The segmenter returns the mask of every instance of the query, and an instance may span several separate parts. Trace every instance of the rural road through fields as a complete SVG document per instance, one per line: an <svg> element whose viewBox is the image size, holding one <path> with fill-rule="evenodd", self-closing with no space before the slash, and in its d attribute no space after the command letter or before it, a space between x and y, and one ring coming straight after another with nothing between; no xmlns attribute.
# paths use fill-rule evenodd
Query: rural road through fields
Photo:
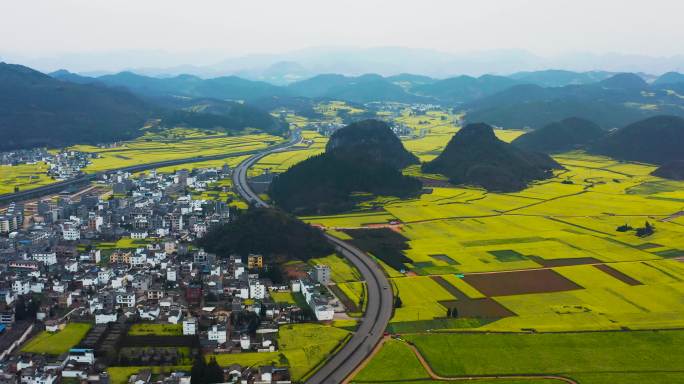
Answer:
<svg viewBox="0 0 684 384"><path fill-rule="evenodd" d="M326 238L334 245L341 255L348 259L360 272L367 284L367 308L360 325L351 338L336 354L328 358L320 368L305 383L310 384L337 384L345 382L348 377L371 353L376 345L383 336L384 331L392 315L393 307L393 296L391 287L381 267L366 254L354 246L325 233ZM284 150L284 148L268 150L253 156L239 164L234 170L233 179L236 190L245 200L258 207L268 207L268 204L252 191L247 181L247 170L262 158L271 153Z"/></svg>
<svg viewBox="0 0 684 384"><path fill-rule="evenodd" d="M79 185L84 185L97 179L97 177L103 173L108 173L120 171L127 172L138 172L156 168L196 162L200 162L254 154L263 150L251 150L246 151L208 156L199 156L188 158L170 160L124 167L86 175L72 179L59 182L19 192L0 195L0 205L4 205L14 201L21 201L60 192L69 187ZM302 140L300 134L297 130L294 134L292 139L288 142L277 144L268 148L268 150L275 150L288 147L297 144Z"/></svg>

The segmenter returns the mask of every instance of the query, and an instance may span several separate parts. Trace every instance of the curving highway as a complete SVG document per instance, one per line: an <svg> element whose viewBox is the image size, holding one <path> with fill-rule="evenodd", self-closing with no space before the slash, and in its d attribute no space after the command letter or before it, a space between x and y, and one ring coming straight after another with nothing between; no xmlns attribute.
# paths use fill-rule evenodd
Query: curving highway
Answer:
<svg viewBox="0 0 684 384"><path fill-rule="evenodd" d="M360 325L346 344L335 354L328 358L322 366L307 380L307 384L336 384L344 382L353 371L366 359L383 336L384 331L392 315L393 307L393 294L388 280L380 266L362 251L348 243L325 233L326 238L335 246L339 253L350 261L360 272L367 284L367 308ZM236 190L242 197L253 205L259 207L270 206L251 190L247 180L247 170L262 158L271 153L288 149L286 148L277 148L268 150L250 157L238 165L233 171L233 179Z"/></svg>

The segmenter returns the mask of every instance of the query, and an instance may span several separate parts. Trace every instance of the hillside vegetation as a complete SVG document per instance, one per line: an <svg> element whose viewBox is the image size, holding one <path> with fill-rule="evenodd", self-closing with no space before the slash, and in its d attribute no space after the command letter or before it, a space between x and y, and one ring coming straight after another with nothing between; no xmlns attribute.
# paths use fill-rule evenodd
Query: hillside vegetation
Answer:
<svg viewBox="0 0 684 384"><path fill-rule="evenodd" d="M360 192L378 195L407 196L417 193L421 188L421 183L416 179L401 174L400 169L406 165L418 162L417 158L405 150L399 139L395 136L386 123L375 120L365 120L345 127L335 132L327 145L325 153L308 159L295 165L276 178L272 184L269 193L279 207L298 214L327 213L343 211L352 208L355 203L352 193Z"/></svg>
<svg viewBox="0 0 684 384"><path fill-rule="evenodd" d="M581 148L599 139L607 133L596 124L588 120L579 118L568 118L561 121L551 123L539 129L527 133L515 139L512 143L520 148L527 150L548 153L557 152L561 152L573 149Z"/></svg>
<svg viewBox="0 0 684 384"><path fill-rule="evenodd" d="M658 164L662 164L677 160L684 160L684 122L683 118L675 116L655 116L629 125L620 129L596 143L591 149L592 152L613 157L617 159L636 161Z"/></svg>
<svg viewBox="0 0 684 384"><path fill-rule="evenodd" d="M4 138L0 142L0 150L40 146L64 146L76 143L92 143L128 139L136 137L150 114L151 109L149 105L127 91L112 89L96 85L78 84L61 81L24 66L0 63L0 135Z"/></svg>
<svg viewBox="0 0 684 384"><path fill-rule="evenodd" d="M311 258L327 256L334 251L323 235L321 231L279 210L268 208L252 208L238 215L237 219L221 226L213 228L199 241L199 245L209 251L225 257L234 254L245 256L250 253L258 253L264 255L269 262L277 258L296 259L305 261Z"/></svg>
<svg viewBox="0 0 684 384"><path fill-rule="evenodd" d="M549 178L553 175L552 170L562 167L547 155L538 153L524 151L512 145L499 140L495 135L492 127L484 123L468 124L453 136L442 153L435 159L422 165L423 171L430 173L440 173L448 177L453 184L477 185L491 191L516 191L524 189L530 181Z"/></svg>

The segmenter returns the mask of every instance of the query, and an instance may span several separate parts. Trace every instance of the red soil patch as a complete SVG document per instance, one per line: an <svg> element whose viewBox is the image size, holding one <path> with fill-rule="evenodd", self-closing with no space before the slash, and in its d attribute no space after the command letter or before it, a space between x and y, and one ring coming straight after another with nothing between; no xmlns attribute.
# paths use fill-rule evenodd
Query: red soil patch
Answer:
<svg viewBox="0 0 684 384"><path fill-rule="evenodd" d="M480 274L471 274L464 277L465 281L487 296L500 296L554 292L582 289L582 287L552 270L548 269L539 270L517 271Z"/></svg>
<svg viewBox="0 0 684 384"><path fill-rule="evenodd" d="M629 285L633 286L638 285L643 285L641 282L609 266L604 264L594 265L594 267Z"/></svg>
<svg viewBox="0 0 684 384"><path fill-rule="evenodd" d="M528 256L529 259L545 267L552 267L571 266L575 265L596 264L601 263L601 261L597 259L590 257L572 258L550 259L545 259L538 256Z"/></svg>
<svg viewBox="0 0 684 384"><path fill-rule="evenodd" d="M455 297L457 300L442 301L438 302L446 308L456 308L458 317L488 319L492 319L515 316L516 314L505 307L493 299L489 298L480 298L474 299L470 298L448 282L439 276L432 276L431 278Z"/></svg>

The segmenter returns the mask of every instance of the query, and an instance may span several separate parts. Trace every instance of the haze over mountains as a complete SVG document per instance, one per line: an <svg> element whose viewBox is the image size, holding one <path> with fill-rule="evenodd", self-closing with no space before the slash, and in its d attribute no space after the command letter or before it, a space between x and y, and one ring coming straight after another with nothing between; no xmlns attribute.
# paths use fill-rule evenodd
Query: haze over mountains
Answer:
<svg viewBox="0 0 684 384"><path fill-rule="evenodd" d="M181 74L190 74L202 77L215 77L229 75L281 84L285 84L326 73L335 73L356 76L366 73L376 73L387 76L403 73L417 73L439 78L445 78L465 74L476 76L484 74L508 74L556 68L579 72L591 71L661 73L672 71L684 71L684 56L678 55L667 57L613 53L600 54L577 52L545 57L521 49L505 49L451 53L427 49L382 46L367 48L337 47L314 47L276 54L253 54L223 59L217 52L185 54L146 50L97 53L62 54L49 57L29 57L0 52L0 59L18 62L48 72L66 68L81 73L101 74L128 71L154 76L173 76Z"/></svg>

